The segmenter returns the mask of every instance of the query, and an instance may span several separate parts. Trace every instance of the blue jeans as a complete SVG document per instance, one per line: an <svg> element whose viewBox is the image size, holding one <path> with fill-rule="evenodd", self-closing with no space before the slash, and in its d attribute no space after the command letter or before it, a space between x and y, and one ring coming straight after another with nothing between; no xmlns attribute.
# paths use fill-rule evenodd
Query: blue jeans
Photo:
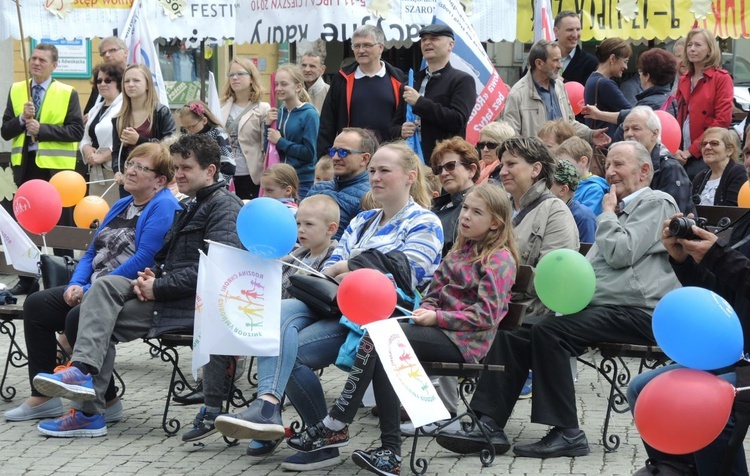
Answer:
<svg viewBox="0 0 750 476"><path fill-rule="evenodd" d="M734 427L734 418L730 417L724 430L714 441L705 448L690 455L670 455L657 450L644 443L649 458L661 461L676 461L688 464L694 464L700 476L707 476L716 474L720 466L722 457ZM675 364L656 369L636 376L630 383L627 389L627 398L632 413L638 397L642 390L651 380L665 372L685 367ZM732 470L732 476L748 476L748 471L743 446L738 450ZM734 372L717 375L735 386L737 377Z"/></svg>
<svg viewBox="0 0 750 476"><path fill-rule="evenodd" d="M339 349L349 331L336 320L319 319L305 303L295 299L286 299L281 301L281 336L279 357L258 357L258 395L270 394L280 400L285 392L289 393L290 398L304 418L303 407L307 409L307 403L298 405L287 386L288 382L293 384L289 387L296 387L299 377L293 383L289 376L305 370L300 368L303 364L299 363L300 355L315 368L321 368L334 362ZM310 375L303 377L306 385L320 386L317 376L307 367ZM322 398L323 406L322 416L326 416L325 399ZM322 397L322 387L319 392ZM311 423L318 422L318 418Z"/></svg>

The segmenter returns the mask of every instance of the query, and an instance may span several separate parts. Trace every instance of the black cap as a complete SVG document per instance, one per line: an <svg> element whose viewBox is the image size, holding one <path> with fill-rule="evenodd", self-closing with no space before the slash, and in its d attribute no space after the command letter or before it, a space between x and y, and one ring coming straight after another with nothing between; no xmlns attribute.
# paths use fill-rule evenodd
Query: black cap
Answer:
<svg viewBox="0 0 750 476"><path fill-rule="evenodd" d="M419 32L419 38L426 34L438 36L447 36L454 40L454 34L453 30L449 27L445 25L439 24L431 24L422 28Z"/></svg>

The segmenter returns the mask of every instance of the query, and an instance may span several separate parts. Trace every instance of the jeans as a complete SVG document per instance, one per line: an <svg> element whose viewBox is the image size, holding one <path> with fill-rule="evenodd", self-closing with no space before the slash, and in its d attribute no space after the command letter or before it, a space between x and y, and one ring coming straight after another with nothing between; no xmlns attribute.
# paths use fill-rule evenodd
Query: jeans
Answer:
<svg viewBox="0 0 750 476"><path fill-rule="evenodd" d="M673 455L664 453L644 443L648 456L659 461L674 461L684 464L690 464L695 466L700 476L707 476L717 474L720 466L724 450L728 444L734 425L734 418L730 417L726 427L716 439L705 448L690 455ZM627 389L627 398L632 413L638 397L646 385L656 377L668 371L684 367L675 364L659 368L636 376L630 383ZM743 446L739 447L732 469L731 476L748 476L748 471ZM736 376L733 372L717 375L735 386Z"/></svg>
<svg viewBox="0 0 750 476"><path fill-rule="evenodd" d="M281 335L279 357L258 357L258 395L270 394L280 400L285 392L293 370L303 372L305 369L297 369L298 355L301 355L316 368L321 368L315 365L318 361L323 363L321 367L333 362L348 333L348 329L333 320L320 320L306 304L296 299L287 299L281 301ZM321 386L314 374L308 367L309 374L302 378L310 381L309 385ZM300 413L304 411L290 394L290 397ZM335 351L333 361L328 357ZM325 413L325 401L323 400L323 417ZM301 404L306 410L308 405ZM322 360L317 356L325 356ZM301 403L305 400L297 400Z"/></svg>

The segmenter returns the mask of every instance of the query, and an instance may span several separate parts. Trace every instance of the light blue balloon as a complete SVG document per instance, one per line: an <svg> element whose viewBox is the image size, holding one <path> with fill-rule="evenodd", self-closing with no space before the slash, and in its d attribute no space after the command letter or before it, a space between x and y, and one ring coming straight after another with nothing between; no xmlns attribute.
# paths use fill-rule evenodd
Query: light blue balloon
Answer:
<svg viewBox="0 0 750 476"><path fill-rule="evenodd" d="M696 287L683 287L670 292L663 297L654 310L652 321L652 327L657 343L671 359L684 366L700 370L713 370L732 365L740 359L743 353L744 338L742 329L738 316L729 303L719 295L707 289Z"/></svg>
<svg viewBox="0 0 750 476"><path fill-rule="evenodd" d="M263 197L252 200L243 206L238 215L236 224L237 232L242 243L249 252L264 258L275 259L287 255L293 248L297 239L297 227L294 215L281 201L272 198Z"/></svg>

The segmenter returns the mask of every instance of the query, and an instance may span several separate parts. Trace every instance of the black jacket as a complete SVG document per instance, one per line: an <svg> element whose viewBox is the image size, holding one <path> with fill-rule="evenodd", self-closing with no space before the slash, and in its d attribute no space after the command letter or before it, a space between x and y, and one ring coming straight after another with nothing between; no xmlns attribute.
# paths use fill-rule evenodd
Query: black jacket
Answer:
<svg viewBox="0 0 750 476"><path fill-rule="evenodd" d="M598 67L598 61L595 56L582 50L580 44L576 46L576 52L571 61L562 73L562 78L564 82L575 81L585 86L586 83L589 77Z"/></svg>
<svg viewBox="0 0 750 476"><path fill-rule="evenodd" d="M429 163L431 155L437 141L457 136L465 138L466 132L466 127L477 97L474 79L469 74L454 68L448 63L445 67L435 73L427 83L424 95L417 100L412 109L421 119L421 144L425 162ZM418 90L426 74L426 68L416 74L414 80L414 88Z"/></svg>
<svg viewBox="0 0 750 476"><path fill-rule="evenodd" d="M458 225L460 212L466 195L471 188L453 195L444 194L434 199L431 210L437 215L441 222L444 235L444 243L442 253L442 257L446 256L452 247L458 235Z"/></svg>
<svg viewBox="0 0 750 476"><path fill-rule="evenodd" d="M359 65L355 62L339 71L333 78L320 113L320 123L317 147L318 155L323 155L332 147L334 139L344 128L349 127L349 111L351 107L357 107L351 103L355 71ZM403 91L403 84L406 79L401 71L384 61L386 76L390 76L394 91L396 108L392 117L392 127L387 130L374 131L380 141L389 141L400 137L401 126L404 122L405 112L405 105L402 94L395 91Z"/></svg>
<svg viewBox="0 0 750 476"><path fill-rule="evenodd" d="M647 106L658 112L671 93L671 86L653 86L641 92L636 95L637 106ZM618 127L612 139L612 143L624 140L624 136L622 124L632 109L623 109L618 116ZM667 111L674 116L676 115L676 107L670 107Z"/></svg>
<svg viewBox="0 0 750 476"><path fill-rule="evenodd" d="M719 184L716 190L713 205L718 206L738 206L738 197L739 191L742 186L747 180L747 174L743 165L730 159L721 176ZM692 191L693 195L700 195L710 177L711 173L711 169L705 169L697 174L692 183Z"/></svg>
<svg viewBox="0 0 750 476"><path fill-rule="evenodd" d="M198 191L195 201L191 200L184 204L185 208L177 212L172 226L165 237L164 245L155 257L155 273L157 278L153 288L155 299L153 325L148 337L156 337L167 332L183 331L191 331L193 327L199 258L199 249L207 252L208 244L203 240L210 240L223 243L233 247L242 248L236 229L237 216L242 205L241 199L227 190L225 182L221 181Z"/></svg>
<svg viewBox="0 0 750 476"><path fill-rule="evenodd" d="M692 198L690 181L684 168L669 151L666 147L661 144L657 143L651 152L651 156L654 172L650 187L654 190L660 190L672 196L675 200L680 211L684 214L692 213L695 214L696 210Z"/></svg>
<svg viewBox="0 0 750 476"><path fill-rule="evenodd" d="M147 138L143 136L139 136L136 146L132 146L122 145L117 130L117 117L112 119L113 125L113 140L112 157L113 155L112 167L114 172L123 171L123 165L131 151L138 145L148 142L159 142L166 137L170 136L176 132L176 127L170 108L162 104L157 104L154 110L153 121L151 131L151 138Z"/></svg>

